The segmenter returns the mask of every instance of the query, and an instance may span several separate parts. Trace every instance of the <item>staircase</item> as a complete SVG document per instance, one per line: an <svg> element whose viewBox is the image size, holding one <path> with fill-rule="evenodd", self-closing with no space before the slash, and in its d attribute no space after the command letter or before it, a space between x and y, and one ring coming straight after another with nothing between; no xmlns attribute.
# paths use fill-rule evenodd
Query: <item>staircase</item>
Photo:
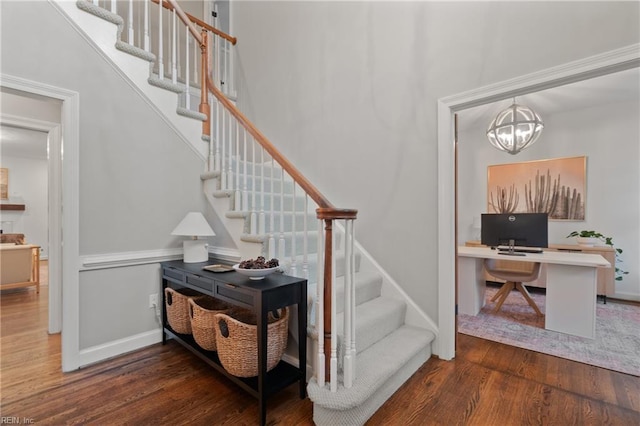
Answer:
<svg viewBox="0 0 640 426"><path fill-rule="evenodd" d="M174 126L202 157L206 167L201 176L206 197L236 243L243 259L261 256L278 258L285 273L305 278L309 281L308 358L306 362L313 372L308 382L308 396L314 402L313 419L317 425L362 424L430 357L435 325L352 237L355 214L337 209L338 213L333 219L344 219L344 223L327 219L329 209L318 203L319 193L303 178L296 177L296 169L284 166L280 153L261 142L262 135L238 111L229 98L232 87L222 94L222 85L207 88L217 96L211 96L202 90L208 85L202 75L191 77L189 66L177 67L174 53L167 73L161 59L163 51L152 53L148 42L154 40L145 29L139 39L142 47L133 42L141 30L132 28L133 21L143 21L133 17L133 1L122 12L111 2L78 0L75 4L55 2L110 60L120 66L127 77ZM163 5L169 12L169 21L184 17L174 1ZM291 343L284 359L297 364L297 353ZM149 17L148 9L155 7L164 14L162 5L144 0L144 13ZM295 341L297 320L294 312L290 325L290 340ZM167 107L166 93L177 99L177 107ZM207 97L210 110L202 109L203 96ZM174 21L169 38L177 39ZM99 22L108 22L113 25L97 29ZM194 28L185 26L184 33L187 38ZM214 55L230 47L226 45L223 49L213 49ZM329 256L331 268L327 269L325 262ZM215 76L228 73L214 70ZM161 31L156 43L163 39ZM141 68L148 69L142 77Z"/></svg>

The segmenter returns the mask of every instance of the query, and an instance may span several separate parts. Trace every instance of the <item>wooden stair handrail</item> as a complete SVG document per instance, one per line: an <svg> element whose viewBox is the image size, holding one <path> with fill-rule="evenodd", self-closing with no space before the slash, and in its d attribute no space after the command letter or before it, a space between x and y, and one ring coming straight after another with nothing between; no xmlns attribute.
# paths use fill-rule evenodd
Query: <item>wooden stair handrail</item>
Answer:
<svg viewBox="0 0 640 426"><path fill-rule="evenodd" d="M201 20L185 12L179 7L175 8L172 0L167 0L162 3L163 7L171 11L175 9L177 14L179 15L183 22L189 21L196 24L209 32L213 33L229 41L234 46L237 42L237 38L223 32ZM197 29L190 27L190 31L199 43L202 43L201 37ZM157 4L161 1L159 0L150 0Z"/></svg>
<svg viewBox="0 0 640 426"><path fill-rule="evenodd" d="M319 207L317 211L318 217L325 220L340 219L355 219L357 215L357 210L351 209L341 209L335 208L317 188L292 165L277 149L251 122L236 106L232 104L222 92L212 82L207 72L202 72L206 77L206 85L209 90L226 108L237 120L271 156L314 201ZM188 26L190 31L202 47L207 45L191 21L188 14L183 11L176 2L176 0L167 0L183 22ZM157 3L161 0L151 0ZM163 7L166 5L163 0Z"/></svg>
<svg viewBox="0 0 640 426"><path fill-rule="evenodd" d="M313 200L318 207L316 210L317 218L325 222L324 275L323 309L324 315L324 335L317 338L324 340L325 362L325 380L330 381L330 347L332 339L331 327L332 321L332 305L333 221L338 219L355 220L357 216L357 209L335 208L314 185L285 157L279 151L253 124L215 85L210 78L208 70L206 29L202 28L203 32L201 36L187 14L183 12L175 0L167 0L173 7L180 18L188 27L190 31L199 44L203 55L202 66L202 97L199 111L207 115L207 119L202 128L208 128L209 116L205 90L208 89L242 126L271 156ZM151 0L155 2L162 0Z"/></svg>
<svg viewBox="0 0 640 426"><path fill-rule="evenodd" d="M357 215L357 210L353 209L344 209L334 207L318 189L285 157L280 152L250 121L235 105L229 101L226 97L213 83L208 76L207 81L207 87L212 93L255 139L314 201L319 207L316 211L319 219L355 219Z"/></svg>

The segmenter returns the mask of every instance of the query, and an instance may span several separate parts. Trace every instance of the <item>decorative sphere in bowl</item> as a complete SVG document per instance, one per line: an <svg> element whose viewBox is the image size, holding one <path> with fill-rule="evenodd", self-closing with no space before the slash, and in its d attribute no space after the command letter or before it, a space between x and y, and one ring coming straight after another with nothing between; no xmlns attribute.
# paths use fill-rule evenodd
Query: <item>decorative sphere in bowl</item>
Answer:
<svg viewBox="0 0 640 426"><path fill-rule="evenodd" d="M233 269L237 272L248 277L252 280L259 280L263 279L268 275L278 270L278 267L267 268L257 269L250 269L240 268L240 264L233 265Z"/></svg>

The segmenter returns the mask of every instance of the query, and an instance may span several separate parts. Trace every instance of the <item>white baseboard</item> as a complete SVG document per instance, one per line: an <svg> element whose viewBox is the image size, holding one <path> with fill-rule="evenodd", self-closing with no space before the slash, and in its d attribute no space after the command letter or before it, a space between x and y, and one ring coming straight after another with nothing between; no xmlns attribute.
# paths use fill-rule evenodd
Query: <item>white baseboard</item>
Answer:
<svg viewBox="0 0 640 426"><path fill-rule="evenodd" d="M79 351L79 366L82 367L133 351L158 343L162 342L162 331L159 327L158 329L142 333L125 338L84 349Z"/></svg>

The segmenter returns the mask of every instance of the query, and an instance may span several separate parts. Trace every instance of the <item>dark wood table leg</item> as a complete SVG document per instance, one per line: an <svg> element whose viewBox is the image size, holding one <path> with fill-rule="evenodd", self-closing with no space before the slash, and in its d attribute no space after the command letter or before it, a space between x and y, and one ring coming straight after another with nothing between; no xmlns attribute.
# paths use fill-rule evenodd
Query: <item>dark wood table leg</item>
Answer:
<svg viewBox="0 0 640 426"><path fill-rule="evenodd" d="M303 399L306 397L306 366L307 334L306 326L307 322L307 287L306 282L300 285L300 299L298 305L298 325L299 357L299 366L301 374L300 382L300 398Z"/></svg>
<svg viewBox="0 0 640 426"><path fill-rule="evenodd" d="M258 382L259 408L260 424L264 426L266 423L266 414L267 408L266 399L266 380L267 358L267 338L268 340L267 329L268 321L266 308L263 300L261 300L257 307L257 329L259 333L258 340Z"/></svg>

